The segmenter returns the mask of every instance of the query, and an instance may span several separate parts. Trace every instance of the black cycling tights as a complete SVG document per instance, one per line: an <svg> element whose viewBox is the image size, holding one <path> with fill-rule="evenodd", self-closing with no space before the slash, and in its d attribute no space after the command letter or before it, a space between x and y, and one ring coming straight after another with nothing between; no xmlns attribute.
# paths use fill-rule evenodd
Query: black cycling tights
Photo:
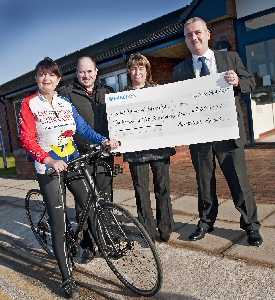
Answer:
<svg viewBox="0 0 275 300"><path fill-rule="evenodd" d="M37 177L40 188L49 216L49 220L51 228L53 250L62 276L62 280L64 280L71 276L71 268L70 270L65 239L65 207L66 203L65 186L64 179L65 181L66 176L71 177L77 174L71 172L69 176L66 172L59 175L55 174L56 175L37 174ZM76 202L82 207L88 196L88 188L86 185L85 180L80 177L69 180L69 189L72 193ZM89 229L92 228L92 210L91 215L88 219L88 225Z"/></svg>

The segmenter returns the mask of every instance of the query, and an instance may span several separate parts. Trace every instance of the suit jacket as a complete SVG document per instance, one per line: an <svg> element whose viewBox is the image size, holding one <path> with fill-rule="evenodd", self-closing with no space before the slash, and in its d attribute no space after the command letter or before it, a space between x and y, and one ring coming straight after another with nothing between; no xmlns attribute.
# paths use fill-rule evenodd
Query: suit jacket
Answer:
<svg viewBox="0 0 275 300"><path fill-rule="evenodd" d="M247 93L251 93L255 86L255 82L254 78L248 71L244 66L239 56L236 52L228 51L228 52L213 50L216 61L218 73L225 72L225 71L232 70L236 72L239 78L239 87L234 88L235 94L235 102L236 106L239 129L240 138L236 139L235 142L238 147L244 146L247 141L243 119L243 116L239 100L239 96L240 92ZM174 72L174 81L181 81L196 78L195 73L193 65L192 56L191 56L175 67Z"/></svg>

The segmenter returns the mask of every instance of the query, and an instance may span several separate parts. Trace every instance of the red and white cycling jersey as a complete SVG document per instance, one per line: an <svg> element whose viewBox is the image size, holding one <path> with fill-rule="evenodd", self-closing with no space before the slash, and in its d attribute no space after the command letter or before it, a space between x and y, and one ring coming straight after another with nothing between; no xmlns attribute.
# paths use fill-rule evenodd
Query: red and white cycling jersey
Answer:
<svg viewBox="0 0 275 300"><path fill-rule="evenodd" d="M54 159L60 159L67 161L79 156L73 137L76 131L83 139L93 143L101 144L105 137L95 132L84 120L78 113L76 109L67 98L61 97L55 94L51 105L47 99L43 97L40 93L37 93L24 99L21 105L20 118L19 116L21 141L26 150L35 160L35 166L38 173L44 174L47 167L44 163L45 158L50 156Z"/></svg>

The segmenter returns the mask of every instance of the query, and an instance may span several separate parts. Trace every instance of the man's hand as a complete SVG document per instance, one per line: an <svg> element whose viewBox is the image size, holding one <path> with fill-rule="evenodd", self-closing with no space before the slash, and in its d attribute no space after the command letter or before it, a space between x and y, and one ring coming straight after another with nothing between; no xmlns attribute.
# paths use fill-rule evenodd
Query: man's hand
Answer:
<svg viewBox="0 0 275 300"><path fill-rule="evenodd" d="M232 70L228 70L230 71L227 71L224 77L224 78L227 82L229 84L235 86L235 87L239 85L239 80L238 75Z"/></svg>

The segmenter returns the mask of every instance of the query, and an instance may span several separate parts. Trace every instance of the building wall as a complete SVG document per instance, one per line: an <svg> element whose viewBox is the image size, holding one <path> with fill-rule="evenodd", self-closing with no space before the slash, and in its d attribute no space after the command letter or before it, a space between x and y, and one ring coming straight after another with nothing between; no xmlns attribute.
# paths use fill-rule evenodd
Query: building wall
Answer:
<svg viewBox="0 0 275 300"><path fill-rule="evenodd" d="M32 94L34 92L28 92L18 96L4 100L6 104L10 131L11 142L12 146L12 150L16 160L16 168L17 172L22 178L31 179L36 179L36 174L35 169L33 163L27 162L26 155L26 151L23 149L18 132L14 106L13 101L20 100ZM5 119L4 108L0 110L0 117L4 138L4 143L6 148L6 152L11 152L9 144L8 131Z"/></svg>
<svg viewBox="0 0 275 300"><path fill-rule="evenodd" d="M18 142L18 135L16 121L14 109L13 104L13 100L11 99L5 99L4 101L6 106L7 112L7 116L9 125L11 141L11 146L10 148L10 143L6 118L5 112L4 105L1 106L0 113L1 126L2 128L4 138L4 142L5 148L7 153L21 146Z"/></svg>
<svg viewBox="0 0 275 300"><path fill-rule="evenodd" d="M18 134L16 118L14 108L13 102L10 98L7 102L8 114L9 124L11 133L11 137L13 149L16 149L21 147L21 143L19 138L19 134Z"/></svg>
<svg viewBox="0 0 275 300"><path fill-rule="evenodd" d="M175 66L181 62L181 61L182 60L178 59L163 57L153 57L147 56L148 60L149 60L151 65L152 75L154 81L161 85L173 82L173 71Z"/></svg>
<svg viewBox="0 0 275 300"><path fill-rule="evenodd" d="M236 51L236 36L234 28L234 19L232 18L229 18L225 19L219 20L211 24L211 28L212 34L211 39L213 46L219 41L224 41L222 40L229 42L229 43L231 47L230 51ZM248 141L250 136L249 131L248 108L246 104L243 100L240 100L240 103L244 118L244 122L246 133L246 134Z"/></svg>
<svg viewBox="0 0 275 300"><path fill-rule="evenodd" d="M211 38L211 43L213 47L215 46L218 41L225 41L229 42L232 51L236 51L236 39L234 27L234 19L230 18L226 18L228 19L224 19L216 21L211 24L211 33L212 31Z"/></svg>
<svg viewBox="0 0 275 300"><path fill-rule="evenodd" d="M31 178L35 179L36 177L34 170L33 163L26 162L26 155L22 149L22 146L18 137L12 100L16 100L15 98L7 101L12 138L12 142L17 159L17 172L24 178ZM161 57L154 57L147 55L148 58L151 64L152 70L153 80L160 84L164 84L173 82L173 73L174 67L182 60L173 58ZM212 34L210 44L212 48L219 41L225 40L229 42L232 50L236 50L236 42L234 28L234 20L231 18L218 20L211 24L210 27ZM176 147L177 153L171 160L181 162L190 161L189 146L182 146L180 147ZM125 63L121 63L121 64L108 67L108 68L99 70L99 75L105 74L125 68ZM123 162L123 157L115 157L115 163L121 164L125 172L129 172L128 163ZM243 100L241 103L245 118L245 124L248 132L247 108ZM2 111L0 111L0 119L2 120ZM22 98L28 96L29 94L20 97ZM73 80L73 79L66 81L66 83Z"/></svg>

